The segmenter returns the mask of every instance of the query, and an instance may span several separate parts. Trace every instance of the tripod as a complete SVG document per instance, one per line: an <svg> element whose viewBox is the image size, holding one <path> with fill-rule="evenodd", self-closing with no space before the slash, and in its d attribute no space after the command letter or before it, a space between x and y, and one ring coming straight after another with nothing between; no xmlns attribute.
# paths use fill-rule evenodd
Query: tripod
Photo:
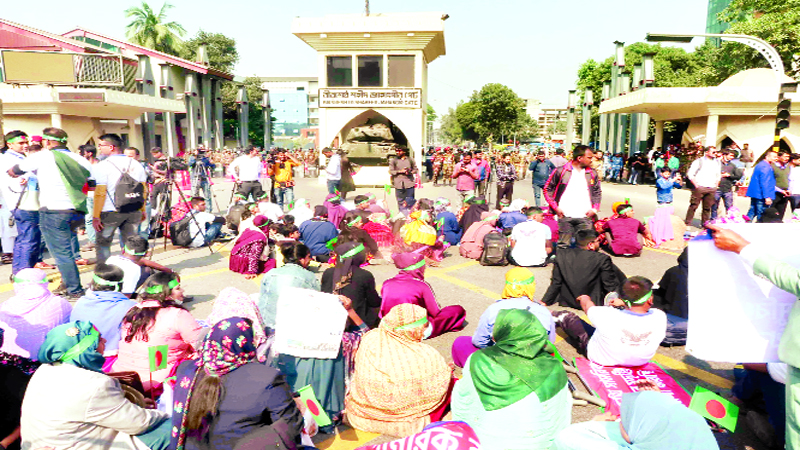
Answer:
<svg viewBox="0 0 800 450"><path fill-rule="evenodd" d="M171 164L171 157L167 156L167 168L165 176L166 191L158 194L156 205L155 224L164 226L163 237L164 235L164 248L166 251L167 241L168 226L163 219L167 215L167 211L171 206L171 198L173 184L177 189L180 200L185 204L189 205L183 192L180 186L174 183L174 173ZM203 229L191 210L187 212L198 229L198 233L203 233ZM152 239L150 248L154 250L156 233L151 231ZM212 255L214 251L211 245L207 245Z"/></svg>

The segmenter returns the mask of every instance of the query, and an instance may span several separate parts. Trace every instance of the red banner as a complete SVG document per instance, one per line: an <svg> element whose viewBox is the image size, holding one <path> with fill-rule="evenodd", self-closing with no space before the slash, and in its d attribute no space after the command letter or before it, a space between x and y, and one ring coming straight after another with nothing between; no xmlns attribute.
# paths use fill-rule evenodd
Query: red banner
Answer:
<svg viewBox="0 0 800 450"><path fill-rule="evenodd" d="M584 358L576 358L575 360L578 371L582 377L596 394L607 403L606 411L619 415L620 407L623 394L638 391L636 384L637 380L650 380L660 388L661 392L671 396L688 407L691 401L691 395L687 392L669 375L656 364L651 362L638 367L601 366Z"/></svg>

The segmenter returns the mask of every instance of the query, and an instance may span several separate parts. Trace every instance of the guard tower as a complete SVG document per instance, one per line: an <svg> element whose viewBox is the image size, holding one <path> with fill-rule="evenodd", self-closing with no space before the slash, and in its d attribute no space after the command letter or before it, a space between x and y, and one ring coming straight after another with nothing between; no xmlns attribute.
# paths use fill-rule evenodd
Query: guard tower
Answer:
<svg viewBox="0 0 800 450"><path fill-rule="evenodd" d="M321 147L338 147L346 151L351 161L363 167L354 178L358 186L381 186L389 182L388 159L398 146L407 148L417 164L421 164L423 147L426 140L427 69L429 63L445 54L444 23L448 16L442 12L412 13L331 15L320 18L295 18L292 25L292 32L318 52L319 94L319 142Z"/></svg>

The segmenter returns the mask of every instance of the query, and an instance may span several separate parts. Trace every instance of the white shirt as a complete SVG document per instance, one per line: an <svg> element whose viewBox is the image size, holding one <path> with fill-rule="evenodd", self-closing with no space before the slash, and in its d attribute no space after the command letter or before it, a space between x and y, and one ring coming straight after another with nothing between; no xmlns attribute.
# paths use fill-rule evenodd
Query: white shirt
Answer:
<svg viewBox="0 0 800 450"><path fill-rule="evenodd" d="M120 268L124 273L122 288L121 292L124 294L131 294L135 292L142 273L142 267L135 262L127 258L120 255L114 255L107 259L106 264L114 265Z"/></svg>
<svg viewBox="0 0 800 450"><path fill-rule="evenodd" d="M20 163L25 157L24 155L15 151L8 149L4 154L0 155L0 193L2 205L6 206L9 210L13 210L16 206L25 188L21 183L23 179L28 178L28 175L16 178L11 177L7 172L14 166Z"/></svg>
<svg viewBox="0 0 800 450"><path fill-rule="evenodd" d="M64 183L60 172L56 164L53 152L58 151L62 151L78 163L87 170L91 171L92 166L86 159L76 153L63 149L64 150L42 150L26 158L19 163L20 170L27 172L35 171L39 181L39 198L41 207L50 210L74 210L75 207L71 201L66 187Z"/></svg>
<svg viewBox="0 0 800 450"><path fill-rule="evenodd" d="M250 155L242 155L233 160L229 167L229 174L231 174L240 181L258 181L262 170L261 160L260 156L250 157ZM238 167L238 175L236 170Z"/></svg>
<svg viewBox="0 0 800 450"><path fill-rule="evenodd" d="M568 183L558 203L559 208L563 211L565 217L574 218L584 218L592 206L585 175L585 169L573 167L571 175Z"/></svg>
<svg viewBox="0 0 800 450"><path fill-rule="evenodd" d="M215 220L215 216L208 212L193 211L189 214L193 213L196 220L190 219L189 222L189 233L193 238L189 248L198 248L205 245L205 237L206 227ZM198 222L201 228L198 230Z"/></svg>
<svg viewBox="0 0 800 450"><path fill-rule="evenodd" d="M604 366L624 366L631 367L645 364L655 355L666 334L667 321L666 314L661 310L652 308L645 314L639 314L626 310L621 310L608 306L594 306L589 309L587 315L596 330L590 339L587 348L587 355L591 361Z"/></svg>
<svg viewBox="0 0 800 450"><path fill-rule="evenodd" d="M721 178L721 165L720 160L708 158L704 156L699 158L692 163L687 174L687 177L692 180L695 185L699 187L712 188L716 188L718 185Z"/></svg>
<svg viewBox="0 0 800 450"><path fill-rule="evenodd" d="M283 211L280 206L274 203L270 202L258 202L258 210L260 215L264 215L266 217L272 222L276 222L280 217L284 215Z"/></svg>
<svg viewBox="0 0 800 450"><path fill-rule="evenodd" d="M528 220L513 226L510 237L514 242L514 246L511 251L511 256L518 265L523 266L534 266L543 264L547 257L547 253L545 244L552 236L551 230L548 226L534 220Z"/></svg>
<svg viewBox="0 0 800 450"><path fill-rule="evenodd" d="M329 160L325 170L326 170L327 178L329 180L341 180L341 157L337 154L333 154Z"/></svg>
<svg viewBox="0 0 800 450"><path fill-rule="evenodd" d="M800 166L793 166L790 171L789 176L789 190L792 195L800 195Z"/></svg>
<svg viewBox="0 0 800 450"><path fill-rule="evenodd" d="M129 157L122 154L115 154L90 167L93 179L95 179L98 186L102 185L106 186L107 192L102 212L116 211L117 209L114 204L116 187L123 172L128 172L136 181L144 183L147 179L147 175L141 164Z"/></svg>

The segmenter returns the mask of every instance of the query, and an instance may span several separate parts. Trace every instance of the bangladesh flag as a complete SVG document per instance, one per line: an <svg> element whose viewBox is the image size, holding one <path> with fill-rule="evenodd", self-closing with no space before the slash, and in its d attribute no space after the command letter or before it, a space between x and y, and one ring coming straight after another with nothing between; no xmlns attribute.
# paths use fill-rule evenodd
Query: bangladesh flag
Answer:
<svg viewBox="0 0 800 450"><path fill-rule="evenodd" d="M696 386L691 401L689 408L704 417L714 422L720 426L734 433L739 413L739 407L722 397L700 386Z"/></svg>
<svg viewBox="0 0 800 450"><path fill-rule="evenodd" d="M160 345L148 347L150 367L150 372L154 372L158 370L165 369L167 368L168 350L168 345Z"/></svg>
<svg viewBox="0 0 800 450"><path fill-rule="evenodd" d="M316 398L312 385L308 385L298 390L301 400L306 406L313 416L314 419L318 426L323 427L331 424L332 423L329 417Z"/></svg>

